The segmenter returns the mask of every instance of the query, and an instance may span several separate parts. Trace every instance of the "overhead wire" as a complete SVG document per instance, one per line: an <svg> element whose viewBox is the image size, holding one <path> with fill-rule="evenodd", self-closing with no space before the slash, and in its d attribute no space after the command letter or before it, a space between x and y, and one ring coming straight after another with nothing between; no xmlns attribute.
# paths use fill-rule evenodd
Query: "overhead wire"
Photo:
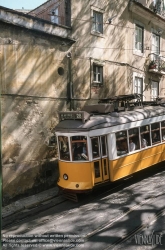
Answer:
<svg viewBox="0 0 165 250"><path fill-rule="evenodd" d="M98 49L115 50L127 50L132 51L136 50L132 48L131 49L129 48L125 48L121 47L117 48L105 47L99 47L93 46L95 47L88 46L84 46L72 45L73 48L81 48ZM112 24L112 23L110 24L106 22L101 23L104 24L106 24L112 26L122 28L130 29L135 31L135 27L132 28L132 27L120 25ZM92 20L77 18L70 18L74 20L78 20L80 21L93 23L93 22ZM60 6L64 1L65 0L59 0L59 1L55 3L58 4L56 7ZM42 11L37 13L37 15L38 15L46 10L47 10L51 7L49 5L49 8L46 8ZM63 16L54 15L54 16L61 17ZM67 45L63 45L63 47L68 46L68 42ZM164 50L160 50L160 52L165 52ZM3 44L2 42L1 46L2 44L5 45L11 45L9 44ZM149 49L145 49L146 52ZM98 23L99 22L94 22L94 23ZM152 52L154 53L153 50ZM117 2L116 0L115 2Z"/></svg>

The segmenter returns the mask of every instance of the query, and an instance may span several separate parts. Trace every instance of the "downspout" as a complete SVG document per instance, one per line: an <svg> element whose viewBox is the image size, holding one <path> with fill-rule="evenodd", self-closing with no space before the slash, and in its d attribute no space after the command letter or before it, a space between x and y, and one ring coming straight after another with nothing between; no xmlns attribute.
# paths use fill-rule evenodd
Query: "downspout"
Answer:
<svg viewBox="0 0 165 250"><path fill-rule="evenodd" d="M73 94L72 91L73 93L72 78L72 60L71 53L70 51L67 55L68 61L68 80L67 93L68 99L69 109L70 111L74 110L74 103L72 103L73 98Z"/></svg>
<svg viewBox="0 0 165 250"><path fill-rule="evenodd" d="M91 100L91 94L92 80L92 58L90 56L90 88L89 92L90 90L90 95L88 99L89 100Z"/></svg>
<svg viewBox="0 0 165 250"><path fill-rule="evenodd" d="M91 100L91 93L92 77L92 59L90 56L90 78L89 82L90 80L89 86L90 90L89 88L89 97L87 98L74 98L73 91L72 73L72 56L70 51L67 55L68 61L68 76L67 93L67 101L68 99L67 104L69 105L69 109L70 111L74 110L75 106L74 108L74 100L84 101L89 100Z"/></svg>

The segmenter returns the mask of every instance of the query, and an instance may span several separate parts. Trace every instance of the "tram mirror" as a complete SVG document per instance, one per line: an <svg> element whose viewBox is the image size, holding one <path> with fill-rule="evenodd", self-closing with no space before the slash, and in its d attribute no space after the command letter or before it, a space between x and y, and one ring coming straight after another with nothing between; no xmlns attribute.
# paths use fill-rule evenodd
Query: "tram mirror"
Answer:
<svg viewBox="0 0 165 250"><path fill-rule="evenodd" d="M49 146L52 146L56 144L57 140L56 136L54 135L55 136L51 136L49 139Z"/></svg>

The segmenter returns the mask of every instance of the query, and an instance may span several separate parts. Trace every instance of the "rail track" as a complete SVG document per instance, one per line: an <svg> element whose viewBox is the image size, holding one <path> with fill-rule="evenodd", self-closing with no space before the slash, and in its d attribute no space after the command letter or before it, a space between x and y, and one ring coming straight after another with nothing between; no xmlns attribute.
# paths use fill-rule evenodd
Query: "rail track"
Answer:
<svg viewBox="0 0 165 250"><path fill-rule="evenodd" d="M110 250L114 249L115 250L119 249L120 245L126 241L130 238L134 236L145 228L148 227L157 220L160 216L165 215L165 209L160 209L162 210L157 211L153 216L148 219L143 223L136 227L132 230L126 235L124 235L114 243L112 244L110 244L106 247L101 250ZM116 219L107 223L104 225L103 225L97 229L87 234L84 239L86 241L88 240L95 235L96 237L96 235L104 230L109 229L116 223L118 223L118 222L129 214L133 212L137 212L135 211L140 208L146 204L151 205L152 201L165 194L165 193L158 193L158 194L140 202L139 204L134 206L129 209L124 213Z"/></svg>
<svg viewBox="0 0 165 250"><path fill-rule="evenodd" d="M55 215L50 218L46 217L43 217L42 221L37 223L37 227L41 227L54 221L61 220L68 216L69 218L71 214L79 213L79 208L84 214L89 212L88 211L93 209L93 203L99 199L103 200L105 199L109 201L109 203L113 203L113 193L120 191L121 195L124 187L128 188L130 185L134 184L135 187L139 180L145 179L143 174L143 178L135 179L132 178L125 182L121 182L116 186L112 188L107 190L107 189L102 192L98 193L91 197L91 196L84 200L84 198L81 202L74 204L70 202L71 207L67 211L59 213ZM119 222L125 218L129 216L146 205L151 206L153 202L156 202L159 197L164 195L164 192L155 192L154 194L146 197L142 200L136 204L124 210L113 219L112 218L108 221L106 223L102 223L99 227L95 227L95 229L88 232L83 238L85 244L86 244L94 238L92 237L96 237L100 234L106 230L110 230L115 224L117 228ZM104 247L99 249L105 250L112 249L120 249L119 247L125 242L129 239L134 236L146 227L150 225L160 217L165 215L165 208L161 208L163 209L155 210L155 215L147 219L138 225L137 225L125 234L121 235L117 240L108 244ZM19 224L25 220L25 217L22 221L18 221L4 227L3 230L6 234L8 230L12 227L19 227ZM23 234L27 234L36 227L31 226L26 228L23 232ZM59 205L63 204L67 207L68 201L64 200L57 204ZM44 234L49 234L49 230L44 230ZM37 214L37 218L41 216L42 211L39 215L36 210L35 210ZM76 247L72 247L66 248L65 249L69 249L73 248L76 249ZM63 249L65 248L54 248L57 249ZM51 209L55 208L52 205ZM157 185L155 182L155 186ZM77 248L78 250L81 248ZM157 175L157 170L156 173Z"/></svg>
<svg viewBox="0 0 165 250"><path fill-rule="evenodd" d="M27 217L32 216L38 215L43 212L49 209L59 206L65 202L67 207L68 206L69 211L67 211L59 213L53 217L53 219L57 219L62 218L70 213L70 211L86 204L88 205L89 202L92 202L100 198L113 193L118 191L122 189L123 188L138 182L139 181L140 181L146 177L148 177L158 173L164 170L161 165L157 167L159 168L151 169L150 170L150 175L147 170L146 173L143 170L143 177L140 175L135 178L130 178L133 176L131 176L127 178L122 181L116 182L95 191L88 196L83 196L78 203L74 203L68 204L68 200L66 199L61 195L59 195L59 196L49 200L46 205L42 204L39 205L41 206L36 206L33 208L27 209L25 210L21 213L19 212L13 216L7 216L9 217L3 219L3 222L2 229L6 229L11 227L12 226L17 225L27 219ZM43 224L45 221L44 219Z"/></svg>

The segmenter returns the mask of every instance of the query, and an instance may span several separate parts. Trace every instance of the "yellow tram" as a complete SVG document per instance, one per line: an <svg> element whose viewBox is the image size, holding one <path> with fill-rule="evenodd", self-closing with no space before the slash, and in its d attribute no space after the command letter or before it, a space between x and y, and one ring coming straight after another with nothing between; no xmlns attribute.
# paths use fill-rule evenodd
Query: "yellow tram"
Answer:
<svg viewBox="0 0 165 250"><path fill-rule="evenodd" d="M117 180L133 174L136 172L156 164L165 160L165 108L161 102L152 102L144 106L141 100L141 96L137 94L114 97L104 100L96 105L85 106L82 111L77 111L59 112L59 116L60 120L55 129L57 139L59 154L59 170L60 174L58 182L58 186L64 190L77 193L90 191L95 187L109 182L113 182ZM135 98L135 102L131 101Z"/></svg>

